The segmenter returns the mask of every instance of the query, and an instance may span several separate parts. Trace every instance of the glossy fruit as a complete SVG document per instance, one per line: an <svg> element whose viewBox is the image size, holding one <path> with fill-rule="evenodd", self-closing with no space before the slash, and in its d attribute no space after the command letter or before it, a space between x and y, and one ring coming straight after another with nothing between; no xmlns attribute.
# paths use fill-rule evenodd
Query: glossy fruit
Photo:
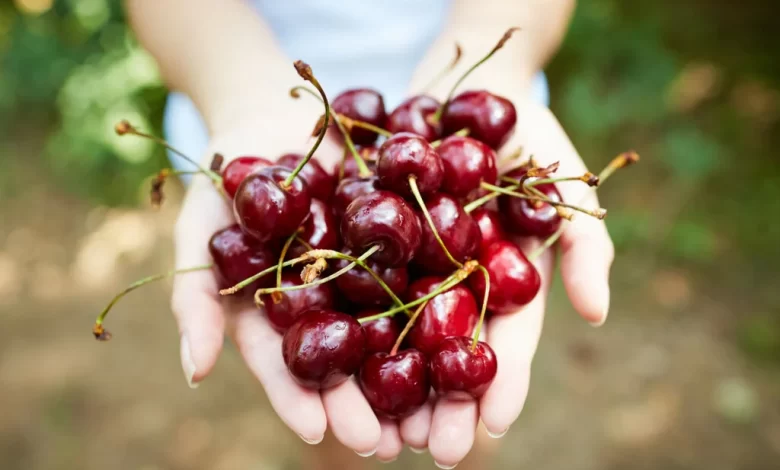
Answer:
<svg viewBox="0 0 780 470"><path fill-rule="evenodd" d="M332 102L332 109L336 112L344 115L352 119L369 123L381 128L384 128L387 117L383 99L381 94L374 90L370 89L352 89L344 92L337 96ZM376 141L378 135L374 132L361 128L353 127L350 132L350 136L355 144L362 145L368 145Z"/></svg>
<svg viewBox="0 0 780 470"><path fill-rule="evenodd" d="M378 157L378 147L374 146L360 147L358 151L365 162L370 171L374 174L376 167L376 161ZM353 177L359 177L359 170L355 158L351 155L347 155L346 159L344 162L344 171L341 179ZM338 175L339 170L337 167L336 174Z"/></svg>
<svg viewBox="0 0 780 470"><path fill-rule="evenodd" d="M339 243L339 229L337 221L327 204L317 199L312 199L310 207L310 215L303 224L303 231L299 236L315 249L327 249L334 250L338 248ZM293 242L287 258L294 258L299 256L308 250L304 245L298 242Z"/></svg>
<svg viewBox="0 0 780 470"><path fill-rule="evenodd" d="M392 301L391 297L369 273L359 266L339 276L335 281L339 290L349 302L362 306L368 306L389 305ZM408 282L408 274L406 266L391 268L378 263L371 257L367 259L367 266L376 273L395 294L401 296L407 288ZM341 269L350 263L345 260L336 260L334 269ZM351 250L345 249L341 252L353 256L357 256Z"/></svg>
<svg viewBox="0 0 780 470"><path fill-rule="evenodd" d="M481 207L469 213L479 227L481 235L481 240L480 253L488 247L496 242L507 238L498 212Z"/></svg>
<svg viewBox="0 0 780 470"><path fill-rule="evenodd" d="M400 104L389 116L387 122L387 130L393 133L407 132L416 134L431 142L440 138L442 134L441 124L437 122L433 123L430 118L435 114L440 106L440 102L434 98L426 95L418 95L409 98Z"/></svg>
<svg viewBox="0 0 780 470"><path fill-rule="evenodd" d="M331 202L333 214L340 220L351 202L360 196L374 192L379 189L378 181L376 177L363 178L353 177L343 179L338 185Z"/></svg>
<svg viewBox="0 0 780 470"><path fill-rule="evenodd" d="M418 409L427 401L430 389L427 360L420 351L413 349L408 349L391 356L386 353L375 353L366 357L360 372L359 379L361 388L366 399L377 414L389 418L394 419L409 415Z"/></svg>
<svg viewBox="0 0 780 470"><path fill-rule="evenodd" d="M226 192L232 197L234 197L238 187L247 175L262 168L273 165L270 161L262 157L248 156L241 156L229 162L224 168L222 172L223 186Z"/></svg>
<svg viewBox="0 0 780 470"><path fill-rule="evenodd" d="M366 350L368 354L380 352L389 353L394 345L401 331L401 327L398 321L393 317L385 317L360 324L363 330L366 338ZM375 315L383 311L375 308L362 311L356 315L358 319Z"/></svg>
<svg viewBox="0 0 780 470"><path fill-rule="evenodd" d="M336 180L331 174L324 170L317 160L311 158L298 174L306 184L310 197L319 199L326 202L332 197L336 184ZM291 170L295 169L304 158L304 155L296 154L285 154L278 159L276 164Z"/></svg>
<svg viewBox="0 0 780 470"><path fill-rule="evenodd" d="M474 90L461 93L452 99L442 117L444 135L450 135L466 127L470 131L469 136L483 142L492 148L498 150L507 141L514 131L517 119L515 107L508 99L498 96L484 90Z"/></svg>
<svg viewBox="0 0 780 470"><path fill-rule="evenodd" d="M470 290L461 283L451 289L432 298L417 319L407 338L410 345L427 355L433 353L444 338L451 336L467 336L471 334L478 321L479 313L476 300ZM434 291L444 279L443 277L431 276L418 279L409 286L405 300L410 302ZM471 277L478 276L475 272Z"/></svg>
<svg viewBox="0 0 780 470"><path fill-rule="evenodd" d="M496 156L494 151L487 145L475 139L469 137L451 136L444 139L437 150L443 162L444 170L444 179L440 190L456 197L464 197L480 187L480 183L484 181L491 184L495 184L498 175L496 165Z"/></svg>
<svg viewBox="0 0 780 470"><path fill-rule="evenodd" d="M452 196L441 193L437 193L425 200L432 221L444 244L455 259L461 263L478 256L481 243L481 236L479 227L473 219ZM457 268L447 256L435 237L424 215L420 212L419 216L422 227L422 238L416 260L416 264L425 272L439 274L448 274Z"/></svg>
<svg viewBox="0 0 780 470"><path fill-rule="evenodd" d="M226 287L234 285L247 278L276 264L277 257L272 251L243 232L237 224L216 232L209 241L209 251L214 262L217 272L223 280L222 284ZM270 276L266 276L253 285L255 289L268 283Z"/></svg>
<svg viewBox="0 0 780 470"><path fill-rule="evenodd" d="M555 207L550 204L505 195L498 198L499 207L506 225L511 232L521 235L545 238L555 233L560 226L561 220ZM553 201L558 202L562 201L561 195L554 184L541 184L534 187ZM508 173L507 177L518 179L522 178L527 170L524 166Z"/></svg>
<svg viewBox="0 0 780 470"><path fill-rule="evenodd" d="M495 314L508 314L517 312L521 307L531 302L540 289L541 281L538 271L528 260L518 247L509 241L498 241L482 252L478 262L486 268L490 276L491 285L488 305L488 309ZM469 283L477 298L481 299L484 293L485 285L484 277L478 271L469 276Z"/></svg>
<svg viewBox="0 0 780 470"><path fill-rule="evenodd" d="M452 399L467 399L478 398L486 392L495 377L497 370L497 362L495 354L488 344L484 342L478 342L474 351L471 350L472 337L450 337L443 340L434 353L429 356L429 372L432 386L438 395Z"/></svg>
<svg viewBox="0 0 780 470"><path fill-rule="evenodd" d="M330 309L334 308L336 301L335 291L332 285L327 283L312 286L305 289L281 292L281 302L275 303L270 294L263 295L262 299L269 323L279 332L283 332L291 326L302 313L314 309ZM282 287L301 286L300 270L283 271L282 278ZM275 275L269 275L270 284L275 286Z"/></svg>
<svg viewBox="0 0 780 470"><path fill-rule="evenodd" d="M282 345L283 358L291 375L300 385L312 389L323 389L332 387L345 381L350 376L358 371L365 355L365 337L359 323L351 316L331 310L310 310L301 315L291 327L284 334Z"/></svg>
<svg viewBox="0 0 780 470"><path fill-rule="evenodd" d="M381 190L358 197L347 207L341 223L341 233L345 245L356 253L362 253L376 245L381 248L370 258L389 267L400 267L406 265L413 258L419 247L422 230L419 219L414 211L402 198L391 192Z"/></svg>
<svg viewBox="0 0 780 470"><path fill-rule="evenodd" d="M434 193L441 186L444 175L444 168L441 158L433 147L424 139L417 135L409 133L402 133L394 135L386 140L379 149L379 158L377 164L377 175L381 187L394 192L408 199L413 198L409 184L409 176L415 176L420 193L424 196Z"/></svg>
<svg viewBox="0 0 780 470"><path fill-rule="evenodd" d="M311 200L304 182L300 177L296 177L289 188L284 189L280 186L291 173L290 169L273 166L264 168L247 176L238 188L234 200L234 213L239 224L245 232L262 242L286 238L298 228L309 214Z"/></svg>

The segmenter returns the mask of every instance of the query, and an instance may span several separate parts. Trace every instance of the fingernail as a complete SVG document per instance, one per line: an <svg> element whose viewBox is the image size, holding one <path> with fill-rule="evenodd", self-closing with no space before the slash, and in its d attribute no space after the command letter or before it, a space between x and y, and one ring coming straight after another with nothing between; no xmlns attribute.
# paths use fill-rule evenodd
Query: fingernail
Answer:
<svg viewBox="0 0 780 470"><path fill-rule="evenodd" d="M427 452L427 448L418 448L410 447L410 449L413 453L418 454L423 454Z"/></svg>
<svg viewBox="0 0 780 470"><path fill-rule="evenodd" d="M438 463L439 462L435 462L435 465L439 468L443 470L449 470L453 469L458 465L456 464L450 466Z"/></svg>
<svg viewBox="0 0 780 470"><path fill-rule="evenodd" d="M377 450L375 447L373 450L363 453L355 451L356 454L361 457L369 457L375 454Z"/></svg>
<svg viewBox="0 0 780 470"><path fill-rule="evenodd" d="M181 337L180 351L181 361L183 370L188 386L192 389L198 388L200 384L193 382L193 378L196 372L196 367L193 360L189 342L186 334Z"/></svg>
<svg viewBox="0 0 780 470"><path fill-rule="evenodd" d="M488 430L487 431L488 436L492 438L497 439L502 437L508 433L509 428L508 428L501 432L495 433L494 433Z"/></svg>
<svg viewBox="0 0 780 470"><path fill-rule="evenodd" d="M381 459L377 459L380 463L384 464L388 464L393 462L397 460L397 457L393 457L393 458L385 460Z"/></svg>
<svg viewBox="0 0 780 470"><path fill-rule="evenodd" d="M600 320L594 321L595 322L590 322L590 325L597 328L600 327L606 322L609 311L609 305L607 305L607 306L603 311Z"/></svg>
<svg viewBox="0 0 780 470"><path fill-rule="evenodd" d="M316 445L320 443L324 439L324 435L323 435L318 438L313 439L309 439L299 434L299 437L306 443L312 445Z"/></svg>

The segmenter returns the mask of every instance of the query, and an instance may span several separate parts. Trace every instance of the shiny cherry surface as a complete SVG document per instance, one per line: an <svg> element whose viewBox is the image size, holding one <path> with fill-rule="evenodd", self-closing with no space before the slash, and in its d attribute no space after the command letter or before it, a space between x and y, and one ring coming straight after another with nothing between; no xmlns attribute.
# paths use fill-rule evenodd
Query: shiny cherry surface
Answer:
<svg viewBox="0 0 780 470"><path fill-rule="evenodd" d="M327 204L318 199L312 199L310 207L310 215L303 224L303 232L300 234L300 238L305 241L315 249L337 249L339 244L339 228L336 217L332 213ZM308 250L304 245L298 242L293 242L287 258L293 258L299 256Z"/></svg>
<svg viewBox="0 0 780 470"><path fill-rule="evenodd" d="M373 277L365 270L358 266L336 278L335 282L339 290L349 302L362 306L368 306L389 305L392 301L391 297ZM406 266L391 268L377 262L370 256L366 261L368 267L374 271L397 296L402 296L408 285L408 274ZM336 260L335 269L342 269L350 263L345 260ZM341 251L347 255L356 256L349 248Z"/></svg>
<svg viewBox="0 0 780 470"><path fill-rule="evenodd" d="M279 332L283 332L293 324L301 314L312 309L333 309L337 300L332 284L326 283L312 286L305 289L281 292L281 302L275 303L270 294L263 295L262 299L269 323ZM282 278L282 287L289 287L302 285L299 270L283 271ZM275 275L270 275L265 277L270 280L270 285L275 285Z"/></svg>
<svg viewBox="0 0 780 470"><path fill-rule="evenodd" d="M416 177L418 189L423 196L431 194L439 189L442 183L444 175L444 168L441 158L434 148L424 139L416 134L406 133L400 133L394 135L386 140L379 149L379 158L377 164L377 175L381 187L394 192L408 199L414 198L409 185L409 176Z"/></svg>
<svg viewBox="0 0 780 470"><path fill-rule="evenodd" d="M222 284L226 287L234 285L247 278L276 264L277 257L272 251L254 239L245 234L238 225L233 225L215 233L209 241L209 251L214 261L215 267L222 280ZM253 284L255 288L267 285L270 275Z"/></svg>
<svg viewBox="0 0 780 470"><path fill-rule="evenodd" d="M438 395L452 399L466 399L479 398L487 391L497 372L497 362L495 354L491 347L485 342L478 342L474 351L471 350L472 338L455 336L444 339L429 357L429 372L432 386Z"/></svg>
<svg viewBox="0 0 780 470"><path fill-rule="evenodd" d="M273 165L270 161L262 157L250 156L241 156L229 162L224 168L222 172L223 186L226 192L232 197L234 197L238 187L247 175L259 169Z"/></svg>
<svg viewBox="0 0 780 470"><path fill-rule="evenodd" d="M481 235L479 227L472 217L462 209L461 204L451 196L441 193L436 193L425 200L432 221L440 237L452 256L459 262L464 262L478 256L481 243ZM419 216L422 227L422 238L415 263L425 272L440 274L449 274L457 267L448 258L441 246L436 239L424 215L420 212Z"/></svg>
<svg viewBox="0 0 780 470"><path fill-rule="evenodd" d="M507 195L503 195L498 198L499 208L503 216L507 229L516 234L527 236L548 237L557 231L561 223L561 219L555 207L551 204L514 197ZM562 201L561 195L554 184L541 184L534 187L553 201L558 202ZM525 175L528 167L521 167L506 174L509 178L520 179Z"/></svg>
<svg viewBox="0 0 780 470"><path fill-rule="evenodd" d="M377 178L372 176L367 178L352 177L346 178L341 180L336 189L332 201L332 211L339 221L340 220L350 203L360 196L377 191L379 187Z"/></svg>
<svg viewBox="0 0 780 470"><path fill-rule="evenodd" d="M378 415L393 419L404 417L419 409L428 399L430 388L427 359L420 351L413 349L408 349L391 356L386 353L375 353L367 356L361 368L359 379L360 385L365 397L373 409Z"/></svg>
<svg viewBox="0 0 780 470"><path fill-rule="evenodd" d="M440 106L440 102L434 98L426 95L418 95L409 98L403 102L388 116L387 125L387 130L393 133L407 132L416 134L431 142L440 138L442 134L441 124L430 119L437 111Z"/></svg>
<svg viewBox="0 0 780 470"><path fill-rule="evenodd" d="M380 93L372 89L363 88L348 90L337 96L332 102L332 109L336 112L344 115L352 119L369 123L381 128L385 126L387 117L383 98ZM355 144L362 145L369 145L376 141L378 136L375 132L361 128L353 127L350 132L350 136Z"/></svg>
<svg viewBox="0 0 780 470"><path fill-rule="evenodd" d="M385 317L360 324L363 330L366 338L366 349L368 354L376 353L380 352L389 353L394 345L402 329L398 321L393 317ZM377 308L360 311L357 315L358 319L375 315L383 311Z"/></svg>
<svg viewBox="0 0 780 470"><path fill-rule="evenodd" d="M491 282L488 309L495 314L509 314L517 312L521 307L531 302L540 290L541 281L539 273L516 245L508 241L498 241L482 252L478 262L489 272ZM472 289L477 297L481 299L484 294L485 286L484 276L479 272L474 272L468 280Z"/></svg>
<svg viewBox="0 0 780 470"><path fill-rule="evenodd" d="M506 234L498 212L481 207L469 213L479 227L481 235L480 253L488 247L498 241L507 239Z"/></svg>
<svg viewBox="0 0 780 470"><path fill-rule="evenodd" d="M487 145L471 137L451 136L444 139L437 150L443 162L444 168L444 179L440 190L456 197L464 197L478 188L483 181L494 185L498 177L495 152Z"/></svg>
<svg viewBox="0 0 780 470"><path fill-rule="evenodd" d="M469 136L481 141L492 148L498 150L507 141L514 131L517 119L517 114L514 105L507 99L493 94L484 90L476 90L462 92L451 100L442 118L444 135L450 135L466 127L470 131Z"/></svg>
<svg viewBox="0 0 780 470"><path fill-rule="evenodd" d="M319 199L322 201L329 201L333 194L335 188L336 182L335 178L331 174L324 170L318 161L313 158L308 161L299 174L306 184L310 197ZM300 162L304 159L304 155L296 154L285 154L277 160L276 165L284 167L292 170L296 168Z"/></svg>

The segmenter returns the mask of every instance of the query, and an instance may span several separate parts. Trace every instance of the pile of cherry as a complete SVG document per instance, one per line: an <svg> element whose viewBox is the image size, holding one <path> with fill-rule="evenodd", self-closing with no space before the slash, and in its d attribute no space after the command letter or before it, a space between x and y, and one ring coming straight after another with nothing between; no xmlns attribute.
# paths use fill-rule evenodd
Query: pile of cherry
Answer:
<svg viewBox="0 0 780 470"><path fill-rule="evenodd" d="M317 141L307 155L287 154L273 162L259 156L238 156L221 169L221 158L202 172L211 177L219 191L232 201L236 224L214 234L209 243L214 268L223 285L222 296L252 292L260 311L283 337L281 353L292 377L305 388L320 389L336 386L355 374L371 407L382 416L396 418L412 413L428 399L431 388L439 395L457 399L482 396L494 379L498 365L492 347L478 339L486 316L514 314L534 299L540 288L540 276L532 263L507 235L546 238L545 248L555 242L573 209L603 218L605 210L587 210L564 203L555 183L599 185L599 178L589 173L572 177L552 177L558 165L540 168L530 160L499 176L496 152L512 134L518 117L511 101L483 90L462 92L442 103L424 94L406 100L388 115L381 94L371 89L352 89L337 96L331 105L308 65L298 61L295 69L318 90L295 88L291 94L305 90L321 98L326 112L316 128ZM329 127L341 130L347 150L340 166L331 174L312 158ZM637 160L635 154L623 154L603 174ZM101 324L113 301L98 319L93 331L101 340L110 336ZM145 135L124 121L116 129L121 134ZM157 200L161 193L162 175L153 185Z"/></svg>

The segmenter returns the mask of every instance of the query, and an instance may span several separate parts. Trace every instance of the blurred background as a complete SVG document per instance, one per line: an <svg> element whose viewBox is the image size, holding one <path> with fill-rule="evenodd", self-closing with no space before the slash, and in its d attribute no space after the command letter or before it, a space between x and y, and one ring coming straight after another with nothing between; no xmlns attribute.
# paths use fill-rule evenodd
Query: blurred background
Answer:
<svg viewBox="0 0 780 470"><path fill-rule="evenodd" d="M642 164L611 180L600 193L619 255L613 270L613 298L610 319L602 329L591 329L574 314L559 284L555 286L525 411L506 437L497 441L481 438L489 451L472 456L458 468L611 469L771 469L780 461L780 226L780 167L777 154L780 138L780 36L771 2L706 0L649 1L591 0L580 2L565 46L548 69L554 109L591 168L598 169L621 150L636 148L643 157ZM135 278L170 268L172 261L171 231L182 190L170 185L168 201L159 212L146 207L147 177L166 164L164 153L141 140L116 138L111 127L121 118L160 133L165 91L151 58L139 49L124 21L119 0L1 0L0 7L0 390L0 469L311 469L306 446L275 417L262 391L229 348L213 374L196 393L188 389L180 371L176 329L168 307L169 284L155 284L123 301L112 320L117 337L110 345L96 343L89 332L94 317L112 295ZM405 452L391 468L432 468L430 458ZM352 454L321 468L354 468L360 460Z"/></svg>

